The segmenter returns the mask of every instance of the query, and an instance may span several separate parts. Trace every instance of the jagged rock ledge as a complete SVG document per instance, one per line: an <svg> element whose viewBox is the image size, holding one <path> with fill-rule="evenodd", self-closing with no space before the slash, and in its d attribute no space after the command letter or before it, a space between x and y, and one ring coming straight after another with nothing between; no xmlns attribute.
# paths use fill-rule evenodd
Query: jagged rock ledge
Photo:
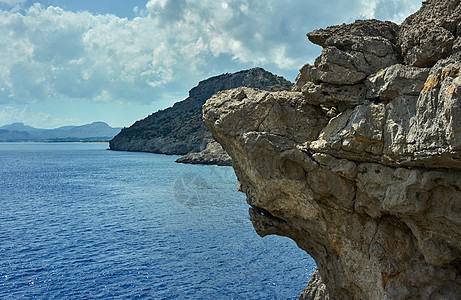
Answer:
<svg viewBox="0 0 461 300"><path fill-rule="evenodd" d="M375 20L362 20L352 24L329 27L308 34L309 39L324 48L314 65L305 65L301 69L293 92L269 92L246 88L220 92L207 101L203 109L205 122L215 138L231 156L241 192L246 193L252 222L259 235L277 234L291 238L316 260L319 275L303 293L305 299L323 298L340 299L461 299L461 51L461 3L453 0L424 1L422 8L399 25ZM324 284L324 288L315 285Z"/></svg>

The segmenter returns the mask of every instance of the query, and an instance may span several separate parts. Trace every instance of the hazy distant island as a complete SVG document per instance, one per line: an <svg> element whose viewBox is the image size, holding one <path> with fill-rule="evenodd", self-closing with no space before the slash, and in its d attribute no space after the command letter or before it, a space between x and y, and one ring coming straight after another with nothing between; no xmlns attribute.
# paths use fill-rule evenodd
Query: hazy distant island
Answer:
<svg viewBox="0 0 461 300"><path fill-rule="evenodd" d="M114 128L103 122L92 122L94 123L78 126L65 126L53 129L41 129L28 126L23 123L14 123L0 127L0 142L106 142L113 138L116 134L120 132L121 128Z"/></svg>
<svg viewBox="0 0 461 300"><path fill-rule="evenodd" d="M218 143L214 142L209 131L204 124L202 118L202 106L211 96L221 91L243 86L256 88L268 91L284 91L291 90L293 84L282 77L273 74L261 68L254 68L230 74L228 73L206 79L201 82L189 91L189 97L182 101L175 103L172 107L156 112L124 129L110 141L110 150L145 152L174 155L188 155L176 162L202 164L231 165L231 159Z"/></svg>

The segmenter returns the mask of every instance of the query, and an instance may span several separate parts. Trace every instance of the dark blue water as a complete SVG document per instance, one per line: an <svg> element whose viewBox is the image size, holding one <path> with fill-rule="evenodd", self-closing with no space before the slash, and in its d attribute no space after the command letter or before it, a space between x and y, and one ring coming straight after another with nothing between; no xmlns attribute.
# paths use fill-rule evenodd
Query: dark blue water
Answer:
<svg viewBox="0 0 461 300"><path fill-rule="evenodd" d="M256 235L249 219L245 196L237 191L237 181L231 167L198 166L175 164L176 157L151 154L106 151L107 144L64 144L0 143L0 298L14 299L23 298L137 298L162 299L295 299L306 284L315 267L314 261L287 238L272 236L263 239Z"/></svg>

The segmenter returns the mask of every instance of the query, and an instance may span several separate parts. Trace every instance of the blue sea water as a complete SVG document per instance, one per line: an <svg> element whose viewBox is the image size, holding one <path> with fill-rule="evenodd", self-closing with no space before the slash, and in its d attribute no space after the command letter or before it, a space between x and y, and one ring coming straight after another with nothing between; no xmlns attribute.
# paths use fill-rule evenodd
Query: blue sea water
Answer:
<svg viewBox="0 0 461 300"><path fill-rule="evenodd" d="M106 151L107 144L0 143L0 299L69 299L96 298L111 299L130 298L153 299L295 299L307 283L315 267L315 262L289 239L275 236L259 238L252 227L244 194L237 192L237 181L231 167L182 165L173 162L177 157L152 154Z"/></svg>

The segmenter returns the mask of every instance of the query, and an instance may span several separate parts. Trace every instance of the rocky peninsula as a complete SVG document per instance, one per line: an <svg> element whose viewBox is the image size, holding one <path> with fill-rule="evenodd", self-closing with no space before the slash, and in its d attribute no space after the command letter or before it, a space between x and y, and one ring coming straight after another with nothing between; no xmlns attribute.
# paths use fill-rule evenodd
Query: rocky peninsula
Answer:
<svg viewBox="0 0 461 300"><path fill-rule="evenodd" d="M210 165L227 166L232 166L232 160L231 158L218 142L213 140L208 143L205 149L200 152L196 152L187 154L180 158L175 161L179 163L194 164Z"/></svg>
<svg viewBox="0 0 461 300"><path fill-rule="evenodd" d="M213 95L220 91L243 86L256 88L268 91L275 91L292 90L292 83L261 68L255 68L231 74L224 74L201 81L198 85L189 91L189 97L182 101L176 103L171 107L152 114L144 119L135 122L132 126L122 129L120 133L110 141L110 150L148 152L173 155L183 155L204 150L211 141L210 147L214 148L211 134L203 123L202 116L202 105ZM189 157L185 163L197 162L193 160L198 155L202 158L199 163L209 163L222 160L223 156L227 156L227 160L231 159L222 149L219 153L215 151L209 151ZM210 156L217 153L218 157Z"/></svg>
<svg viewBox="0 0 461 300"><path fill-rule="evenodd" d="M209 99L203 107L204 120L214 137L231 156L241 192L246 193L253 225L260 236L275 234L289 237L316 260L318 271L300 297L304 299L461 299L461 5L459 0L425 0L420 10L406 19L401 25L375 20L363 20L317 30L307 34L310 41L324 48L314 65L303 65L292 92L269 92L245 87L221 92Z"/></svg>

